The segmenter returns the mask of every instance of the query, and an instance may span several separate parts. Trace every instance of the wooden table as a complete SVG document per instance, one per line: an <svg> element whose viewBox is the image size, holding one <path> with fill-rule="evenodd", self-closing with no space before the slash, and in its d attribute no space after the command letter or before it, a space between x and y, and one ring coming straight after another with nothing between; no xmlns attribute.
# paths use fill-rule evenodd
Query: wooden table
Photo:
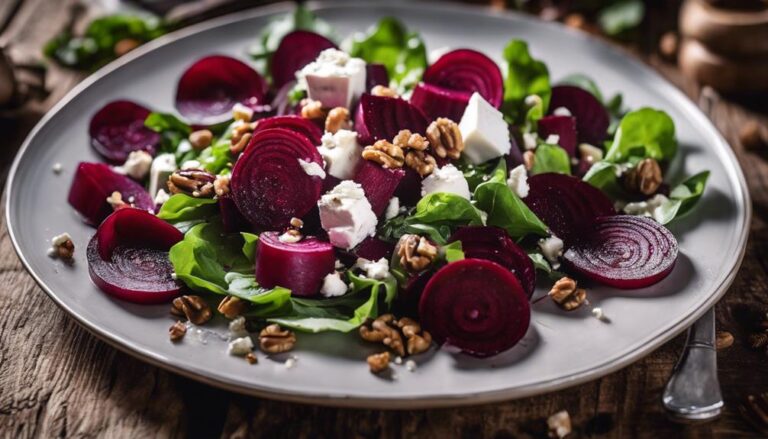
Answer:
<svg viewBox="0 0 768 439"><path fill-rule="evenodd" d="M715 437L719 438L758 437L736 410L747 394L768 390L768 358L765 352L748 349L746 328L740 324L750 312L764 312L768 306L768 168L764 155L745 151L738 141L738 128L750 118L766 119L741 106L715 96L707 104L709 116L735 149L750 185L754 206L751 235L742 269L725 298L716 306L719 328L733 333L737 343L717 354L726 407L721 419L703 426L683 426L666 420L659 397L683 343L681 335L639 362L607 377L559 392L521 400L468 408L405 411L343 410L263 400L222 391L153 367L114 349L84 330L49 300L22 267L11 246L4 219L0 227L0 437L104 436L112 437L178 436L337 437L546 437L545 417L565 408L571 414L577 437ZM56 33L67 19L70 0L3 0L0 4L0 41L13 43L15 56L37 56L43 42ZM4 184L11 160L20 143L40 116L83 77L52 66L48 73L51 95L45 102L29 104L17 117L0 119L0 184ZM701 90L681 77L674 67L652 56L640 56L697 101Z"/></svg>

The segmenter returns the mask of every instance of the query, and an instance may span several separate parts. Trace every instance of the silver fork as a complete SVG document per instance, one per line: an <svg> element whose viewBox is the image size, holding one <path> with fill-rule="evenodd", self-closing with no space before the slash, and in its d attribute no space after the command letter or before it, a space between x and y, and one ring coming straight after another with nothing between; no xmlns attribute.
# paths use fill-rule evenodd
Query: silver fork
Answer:
<svg viewBox="0 0 768 439"><path fill-rule="evenodd" d="M717 374L717 366L715 342L715 319L714 308L711 308L691 326L683 352L675 367L663 393L662 401L665 408L674 419L685 422L701 422L711 420L719 416L724 405Z"/></svg>

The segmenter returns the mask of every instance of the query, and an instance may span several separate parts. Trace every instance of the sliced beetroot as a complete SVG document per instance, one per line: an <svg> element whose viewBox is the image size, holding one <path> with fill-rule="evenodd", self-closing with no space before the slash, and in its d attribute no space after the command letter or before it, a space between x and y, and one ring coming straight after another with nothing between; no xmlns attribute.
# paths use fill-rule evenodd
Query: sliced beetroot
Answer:
<svg viewBox="0 0 768 439"><path fill-rule="evenodd" d="M252 227L239 211L230 193L218 198L218 204L223 230L227 233L235 233L243 231L249 231Z"/></svg>
<svg viewBox="0 0 768 439"><path fill-rule="evenodd" d="M489 226L466 226L458 229L450 238L448 242L461 241L464 254L466 258L486 259L497 263L513 272L518 278L529 299L533 295L536 280L535 275L535 269L532 261L525 251L519 246L515 242L503 228Z"/></svg>
<svg viewBox="0 0 768 439"><path fill-rule="evenodd" d="M374 213L378 216L384 213L388 204L400 182L405 177L405 171L402 169L388 169L384 168L379 164L369 160L362 160L359 168L353 179L353 180L361 185L367 198L371 205Z"/></svg>
<svg viewBox="0 0 768 439"><path fill-rule="evenodd" d="M581 88L570 85L559 85L552 88L552 93L549 107L551 112L561 107L567 108L572 116L576 118L576 125L579 138L580 141L596 145L600 145L606 136L610 121L609 115L602 103L589 92Z"/></svg>
<svg viewBox="0 0 768 439"><path fill-rule="evenodd" d="M290 289L294 296L311 296L318 293L326 275L333 272L336 260L333 247L330 243L312 237L308 237L296 243L281 242L279 238L280 232L265 232L260 235L256 255L256 279L261 286L268 288L279 286Z"/></svg>
<svg viewBox="0 0 768 439"><path fill-rule="evenodd" d="M394 195L399 199L401 206L415 206L421 198L421 186L422 178L416 171L409 167L405 171L405 175L398 185Z"/></svg>
<svg viewBox="0 0 768 439"><path fill-rule="evenodd" d="M291 102L290 95L296 84L295 80L285 84L276 91L270 105L277 116L286 115L295 115L300 114L301 108L299 104L295 104Z"/></svg>
<svg viewBox="0 0 768 439"><path fill-rule="evenodd" d="M352 251L356 257L367 259L373 261L377 261L382 258L389 260L394 252L395 244L383 240L373 236L365 239L355 248Z"/></svg>
<svg viewBox="0 0 768 439"><path fill-rule="evenodd" d="M68 201L71 206L82 215L86 222L95 226L105 219L113 210L107 200L113 192L119 192L125 202L143 210L154 211L155 204L151 196L141 185L124 175L116 173L107 164L81 162L77 167L68 196Z"/></svg>
<svg viewBox="0 0 768 439"><path fill-rule="evenodd" d="M232 195L239 210L248 221L258 228L269 230L278 230L288 226L292 217L302 217L315 207L321 194L322 178L315 175L309 175L300 162L307 164L315 163L322 170L323 161L316 147L304 136L296 132L282 128L271 128L257 132L233 168L230 186Z"/></svg>
<svg viewBox="0 0 768 439"><path fill-rule="evenodd" d="M272 56L270 63L270 70L272 75L274 87L278 88L296 79L296 72L316 59L323 50L337 47L332 41L323 36L310 31L302 30L296 30L284 36L275 52Z"/></svg>
<svg viewBox="0 0 768 439"><path fill-rule="evenodd" d="M320 145L323 131L315 124L311 120L294 115L285 115L281 116L275 116L262 119L257 122L254 133L267 129L274 128L283 128L291 130L303 135L315 146Z"/></svg>
<svg viewBox="0 0 768 439"><path fill-rule="evenodd" d="M182 285L173 278L173 267L168 257L168 252L173 245L183 239L183 234L174 227L143 210L132 208L124 208L114 212L101 224L87 247L87 256L90 278L104 292L120 299L138 303L152 304L166 302L178 295Z"/></svg>
<svg viewBox="0 0 768 439"><path fill-rule="evenodd" d="M366 91L370 91L374 87L378 85L385 86L389 86L389 76L385 65L381 64L366 64Z"/></svg>
<svg viewBox="0 0 768 439"><path fill-rule="evenodd" d="M420 320L418 307L421 296L424 289L435 272L427 270L412 276L406 280L405 284L401 288L395 301L393 310L395 315L411 317Z"/></svg>
<svg viewBox="0 0 768 439"><path fill-rule="evenodd" d="M590 279L609 286L625 289L642 288L656 283L664 278L672 271L678 255L678 245L676 239L669 230L650 218L627 215L615 215L596 219L590 228L586 229L583 237L565 252L564 259L567 267Z"/></svg>
<svg viewBox="0 0 768 439"><path fill-rule="evenodd" d="M425 71L423 79L425 83L436 85L445 88L464 92L470 94L477 92L494 107L499 108L502 102L504 93L502 74L497 64L483 53L469 49L459 49L447 53L442 56Z"/></svg>
<svg viewBox="0 0 768 439"><path fill-rule="evenodd" d="M442 117L448 118L456 122L460 121L471 96L471 93L444 88L439 86L425 83L419 83L414 89L410 101L415 106L422 110L432 120Z"/></svg>
<svg viewBox="0 0 768 439"><path fill-rule="evenodd" d="M542 118L538 121L538 133L540 138L545 139L551 135L557 135L559 139L558 145L568 152L571 157L577 157L578 136L576 122L576 118L569 116L550 115Z"/></svg>
<svg viewBox="0 0 768 439"><path fill-rule="evenodd" d="M530 308L527 296L516 277L506 268L490 260L468 258L448 264L435 273L424 288L419 303L419 313L423 327L430 332L438 343L445 343L460 349L467 354L478 357L488 357L504 351L512 347L523 338L530 324Z"/></svg>
<svg viewBox="0 0 768 439"><path fill-rule="evenodd" d="M145 151L154 156L160 141L160 135L144 126L144 121L150 113L149 109L130 101L124 100L109 102L94 114L90 122L89 132L93 149L106 160L114 164L120 164L124 163L130 152L141 150Z"/></svg>
<svg viewBox="0 0 768 439"><path fill-rule="evenodd" d="M511 146L509 154L504 157L507 163L507 169L512 169L524 163L522 150L521 150L519 145L522 144L522 135L517 127L509 125L510 138Z"/></svg>
<svg viewBox="0 0 768 439"><path fill-rule="evenodd" d="M416 133L425 133L428 123L426 116L420 110L403 99L383 96L375 96L365 93L361 97L355 117L355 128L358 134L359 142L363 145L369 145L380 139L392 140L397 133L404 128Z"/></svg>
<svg viewBox="0 0 768 439"><path fill-rule="evenodd" d="M549 228L558 237L568 244L581 235L584 229L590 225L598 216L608 216L616 213L612 202L603 192L591 185L575 177L557 173L545 173L532 176L528 180L530 189L528 194L523 200L528 206Z"/></svg>
<svg viewBox="0 0 768 439"><path fill-rule="evenodd" d="M193 124L206 125L212 125L223 122L231 118L231 110L235 104L240 103L255 109L264 104L264 100L267 89L266 82L256 71L243 62L231 57L220 55L212 55L200 59L190 66L183 74L177 86L175 102L177 111Z"/></svg>

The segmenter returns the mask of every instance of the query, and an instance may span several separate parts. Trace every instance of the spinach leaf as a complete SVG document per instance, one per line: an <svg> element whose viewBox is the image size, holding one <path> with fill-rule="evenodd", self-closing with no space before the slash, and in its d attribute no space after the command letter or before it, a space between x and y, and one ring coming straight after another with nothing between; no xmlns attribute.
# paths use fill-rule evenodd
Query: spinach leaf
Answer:
<svg viewBox="0 0 768 439"><path fill-rule="evenodd" d="M200 162L205 170L213 174L220 174L232 168L232 164L235 160L230 150L230 138L222 137L215 142L210 146L201 151L199 155L196 159Z"/></svg>
<svg viewBox="0 0 768 439"><path fill-rule="evenodd" d="M534 163L530 171L533 175L550 172L565 174L570 175L570 158L567 152L562 148L556 145L542 143L536 148L534 158Z"/></svg>
<svg viewBox="0 0 768 439"><path fill-rule="evenodd" d="M543 272L551 279L558 279L563 278L564 274L556 270L554 270L549 262L541 253L537 252L533 252L528 254L529 257L533 262L535 269Z"/></svg>
<svg viewBox="0 0 768 439"><path fill-rule="evenodd" d="M487 162L475 165L476 164L471 163L463 154L460 159L454 163L455 165L463 174L468 183L470 191L473 192L478 185L486 181L490 178L490 174L495 170L498 164L499 160L491 160Z"/></svg>
<svg viewBox="0 0 768 439"><path fill-rule="evenodd" d="M654 211L654 217L660 224L666 224L677 218L681 217L691 211L703 194L709 175L709 171L704 171L690 177L672 189L668 200L656 209Z"/></svg>
<svg viewBox="0 0 768 439"><path fill-rule="evenodd" d="M192 130L191 127L172 114L166 113L152 112L146 118L144 125L151 130L161 134L161 152L170 153L176 153L181 142L187 139Z"/></svg>
<svg viewBox="0 0 768 439"><path fill-rule="evenodd" d="M257 248L259 236L255 234L245 232L241 232L241 236L242 236L245 242L242 248L242 252L249 261L254 262L255 260L256 246Z"/></svg>
<svg viewBox="0 0 768 439"><path fill-rule="evenodd" d="M244 274L236 272L230 272L225 275L224 279L228 284L227 294L234 296L247 301L251 303L246 315L253 317L262 317L289 312L291 308L291 291L285 288L277 287L269 289L259 286L255 279L255 275L251 274Z"/></svg>
<svg viewBox="0 0 768 439"><path fill-rule="evenodd" d="M616 163L626 161L631 155L643 158L653 158L657 160L669 160L675 156L677 149L677 142L675 136L675 124L666 112L649 108L642 108L628 113L622 118L612 144L609 147L605 157L606 161Z"/></svg>
<svg viewBox="0 0 768 439"><path fill-rule="evenodd" d="M503 56L507 66L505 82L504 99L502 110L509 122L521 124L528 111L524 100L531 95L537 95L542 99L543 113L548 109L551 90L549 73L546 65L542 62L535 59L530 55L527 43L521 40L511 40L504 49Z"/></svg>
<svg viewBox="0 0 768 439"><path fill-rule="evenodd" d="M482 213L472 205L470 201L456 194L439 192L429 194L422 198L417 205L414 214L409 217L405 220L406 225L419 224L423 224L437 227L444 226L453 227L467 225L483 225Z"/></svg>
<svg viewBox="0 0 768 439"><path fill-rule="evenodd" d="M218 213L217 200L209 198L198 198L179 193L172 196L163 204L157 216L165 221L175 225L179 223L185 223L185 225L195 224L206 221Z"/></svg>
<svg viewBox="0 0 768 439"><path fill-rule="evenodd" d="M601 28L607 35L616 36L635 28L642 22L645 14L645 6L643 1L639 0L621 0L608 6L601 10L598 16L598 22Z"/></svg>
<svg viewBox="0 0 768 439"><path fill-rule="evenodd" d="M583 178L584 181L601 190L614 200L624 198L626 195L618 179L621 167L620 165L604 161L598 161L592 165Z"/></svg>

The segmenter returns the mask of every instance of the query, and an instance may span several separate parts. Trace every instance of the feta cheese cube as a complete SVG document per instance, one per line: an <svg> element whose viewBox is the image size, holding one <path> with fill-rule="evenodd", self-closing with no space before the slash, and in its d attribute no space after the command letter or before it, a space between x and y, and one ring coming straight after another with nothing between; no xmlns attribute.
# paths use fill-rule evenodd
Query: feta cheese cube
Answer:
<svg viewBox="0 0 768 439"><path fill-rule="evenodd" d="M149 190L151 196L155 197L160 189L166 189L169 176L177 169L176 160L174 154L168 153L158 155L152 162L150 169L150 179Z"/></svg>
<svg viewBox="0 0 768 439"><path fill-rule="evenodd" d="M346 249L351 249L361 242L367 237L375 234L377 222L377 218L361 186L353 181L345 179L330 191L322 196L318 203L322 228L327 231L330 241L334 246Z"/></svg>
<svg viewBox="0 0 768 439"><path fill-rule="evenodd" d="M366 62L359 58L353 58L341 50L330 48L321 52L317 59L297 72L297 79L300 85L306 88L310 99L322 102L323 107L329 108L340 107L351 108L365 90L366 72Z"/></svg>
<svg viewBox="0 0 768 439"><path fill-rule="evenodd" d="M331 273L325 276L323 283L320 290L321 295L325 297L335 297L343 295L346 293L348 288L345 282L341 279L340 274L337 270L333 273Z"/></svg>
<svg viewBox="0 0 768 439"><path fill-rule="evenodd" d="M545 143L552 145L558 145L559 147L560 136L556 134L551 134L546 137L544 144Z"/></svg>
<svg viewBox="0 0 768 439"><path fill-rule="evenodd" d="M368 278L376 280L385 280L389 275L389 263L387 259L381 257L378 261L373 261L363 258L358 258L354 267L360 268Z"/></svg>
<svg viewBox="0 0 768 439"><path fill-rule="evenodd" d="M509 153L511 146L508 126L501 113L478 94L474 93L471 97L460 122L459 126L465 145L464 153L472 163L479 164L503 155Z"/></svg>
<svg viewBox="0 0 768 439"><path fill-rule="evenodd" d="M524 198L528 195L529 191L529 186L527 182L527 172L524 165L520 165L512 169L509 173L509 177L507 180L507 184L514 193L520 198Z"/></svg>
<svg viewBox="0 0 768 439"><path fill-rule="evenodd" d="M249 336L233 339L228 345L228 351L229 355L242 356L246 355L252 351L254 346L252 341Z"/></svg>
<svg viewBox="0 0 768 439"><path fill-rule="evenodd" d="M428 194L438 192L452 193L470 200L470 192L468 183L462 172L450 164L436 170L422 181L422 188L421 195L425 196Z"/></svg>
<svg viewBox="0 0 768 439"><path fill-rule="evenodd" d="M161 205L168 201L170 198L170 194L163 189L159 189L154 199L154 203L157 205Z"/></svg>
<svg viewBox="0 0 768 439"><path fill-rule="evenodd" d="M551 235L550 237L539 240L538 244L542 252L542 254L551 264L553 269L559 269L559 258L563 253L563 241L554 235Z"/></svg>
<svg viewBox="0 0 768 439"><path fill-rule="evenodd" d="M141 150L130 152L125 162L118 171L119 172L128 176L136 180L142 180L149 174L151 165L153 160L152 156L148 152Z"/></svg>
<svg viewBox="0 0 768 439"><path fill-rule="evenodd" d="M352 179L362 158L361 154L362 148L357 141L357 132L346 130L339 130L334 134L327 132L322 136L322 144L317 148L326 163L328 175L344 180Z"/></svg>
<svg viewBox="0 0 768 439"><path fill-rule="evenodd" d="M524 148L527 150L535 150L537 146L537 143L538 137L536 133L522 133Z"/></svg>

